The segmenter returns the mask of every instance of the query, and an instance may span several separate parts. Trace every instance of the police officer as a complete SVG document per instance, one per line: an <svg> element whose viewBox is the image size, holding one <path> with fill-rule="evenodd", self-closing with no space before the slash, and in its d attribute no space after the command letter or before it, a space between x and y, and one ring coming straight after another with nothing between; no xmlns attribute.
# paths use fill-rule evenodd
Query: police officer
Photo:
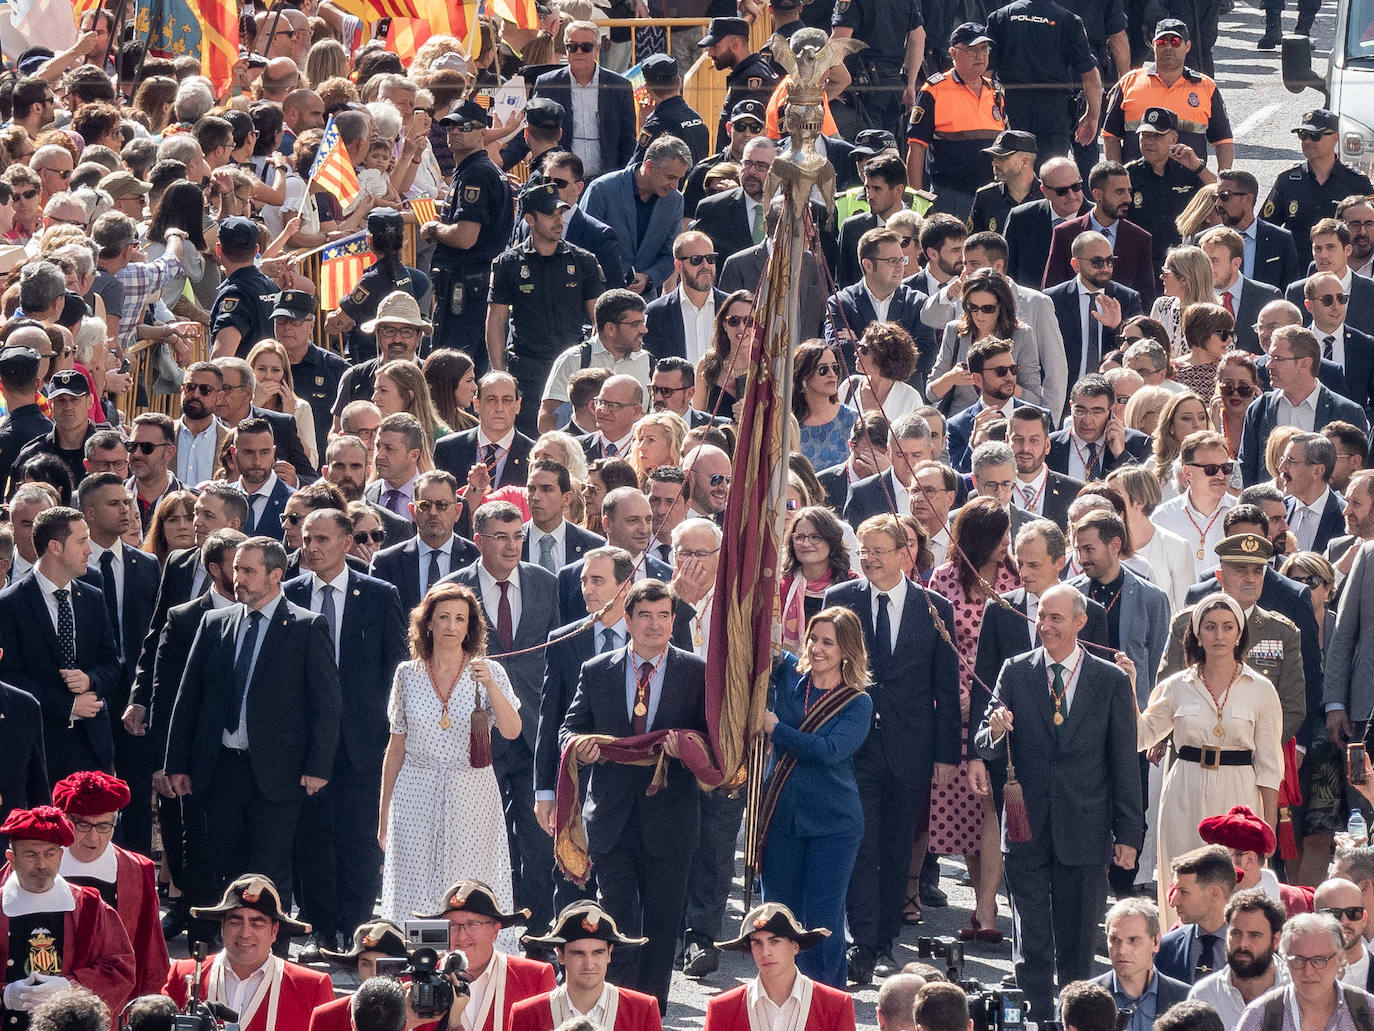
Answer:
<svg viewBox="0 0 1374 1031"><path fill-rule="evenodd" d="M557 356L583 338L583 327L594 323L594 304L605 287L599 262L591 252L562 240L563 220L571 205L560 199L554 182L542 179L531 180L520 197L522 219L529 227L529 236L502 253L492 265L485 338L492 368L514 374L523 397L540 397ZM538 406L529 404L517 415L517 430L537 437Z"/></svg>
<svg viewBox="0 0 1374 1031"><path fill-rule="evenodd" d="M524 110L525 127L522 136L515 139L502 150L502 162L505 169L509 170L522 159L527 162L528 178L542 173L544 160L550 154L562 149L560 145L565 116L565 108L557 101L543 97L534 97L528 101Z"/></svg>
<svg viewBox="0 0 1374 1031"><path fill-rule="evenodd" d="M1137 133L1142 157L1126 164L1131 179L1132 203L1125 218L1151 233L1153 262L1156 268L1161 267L1169 248L1182 242L1176 221L1203 183L1215 182L1215 176L1191 148L1179 142L1177 115L1169 109L1157 107L1147 110Z"/></svg>
<svg viewBox="0 0 1374 1031"><path fill-rule="evenodd" d="M727 93L721 111L716 138L716 146L723 149L729 141L727 124L737 104L743 100L757 100L766 112L766 106L780 78L771 61L762 55L748 51L749 24L745 19L737 17L721 17L710 20L707 32L696 45L705 50L717 70L728 71L726 82Z"/></svg>
<svg viewBox="0 0 1374 1031"><path fill-rule="evenodd" d="M276 284L255 266L259 245L259 230L255 221L239 216L230 216L219 223L219 244L225 276L219 287L210 313L212 350L213 357L230 356L245 358L254 344L272 336L271 311L280 290Z"/></svg>
<svg viewBox="0 0 1374 1031"><path fill-rule="evenodd" d="M1372 194L1374 189L1368 177L1343 164L1337 156L1338 116L1329 110L1319 109L1305 113L1298 127L1290 130L1298 136L1305 161L1279 174L1262 209L1262 219L1287 228L1301 247L1306 245L1311 227L1323 218L1334 216L1337 202L1347 196Z"/></svg>
<svg viewBox="0 0 1374 1031"><path fill-rule="evenodd" d="M1040 182L1034 171L1038 142L1033 134L1025 131L1009 129L1000 133L992 145L983 151L992 158L995 181L979 188L974 197L972 212L968 221L970 232L986 231L1004 233L1008 215L1014 206L1039 198Z"/></svg>
<svg viewBox="0 0 1374 1031"><path fill-rule="evenodd" d="M421 270L403 264L400 257L404 243L404 219L399 211L389 208L374 208L368 213L366 221L367 243L376 260L362 275L352 291L326 319L326 331L333 333L347 333L347 353L352 364L364 363L377 355L377 345L374 335L361 332L360 325L372 319L382 298L394 290L406 290L425 308L425 299L431 289L430 277Z"/></svg>
<svg viewBox="0 0 1374 1031"><path fill-rule="evenodd" d="M650 143L661 135L671 135L683 140L691 151L694 167L708 155L710 148L709 132L699 114L689 107L681 94L682 84L678 62L667 54L654 54L644 59L641 66L647 91L656 104L651 113L644 119L630 164L640 163Z"/></svg>
<svg viewBox="0 0 1374 1031"><path fill-rule="evenodd" d="M1083 23L1090 50L1096 57L1103 90L1108 90L1124 72L1131 68L1131 46L1127 33L1128 18L1123 0L1059 0L1061 6L1079 16ZM1096 130L1086 144L1079 143L1077 136L1073 142L1073 154L1084 181L1088 179L1092 167L1099 159L1101 150ZM1080 93L1074 121L1080 120L1086 111L1086 105ZM1133 0L1133 5L1138 5L1140 0Z"/></svg>
<svg viewBox="0 0 1374 1031"><path fill-rule="evenodd" d="M986 75L991 39L982 25L968 22L958 25L950 35L949 53L953 66L949 73L937 73L923 84L909 118L907 163L909 184L915 189L930 188L937 196L932 210L953 214L962 219L969 215L975 189L992 179L991 157L983 152L1005 127L1004 98L994 80Z"/></svg>
<svg viewBox="0 0 1374 1031"><path fill-rule="evenodd" d="M288 289L279 295L271 313L275 337L284 347L288 356L295 393L307 401L312 411L316 433L315 447L318 455L325 454L332 419L331 410L338 393L339 384L349 365L343 358L314 344L312 340L317 318L317 299L312 293Z"/></svg>
<svg viewBox="0 0 1374 1031"><path fill-rule="evenodd" d="M437 123L448 129L447 138L456 166L451 194L441 222L430 222L421 227L421 239L437 243L434 256L436 315L435 346L463 350L473 361L480 378L489 365L484 340L486 302L491 263L509 242L514 219L512 191L504 174L485 152L483 132L491 124L487 112L473 101L463 101Z"/></svg>
<svg viewBox="0 0 1374 1031"><path fill-rule="evenodd" d="M903 107L911 107L915 100L925 48L925 29L918 0L836 0L833 16L832 38L856 37L867 44L866 48L845 60L852 77L852 86L862 98L867 128L892 130L898 127Z"/></svg>
<svg viewBox="0 0 1374 1031"><path fill-rule="evenodd" d="M684 188L684 215L688 218L693 217L697 204L704 195L704 183L706 175L714 166L724 161L737 162L742 160L744 146L751 139L764 134L766 113L766 104L757 100L746 99L738 102L730 110L730 120L726 123L728 138L719 150L696 164L689 175Z"/></svg>
<svg viewBox="0 0 1374 1031"><path fill-rule="evenodd" d="M1037 166L1050 157L1070 154L1072 140L1085 144L1096 136L1102 101L1102 81L1080 17L1051 0L1015 0L988 16L987 33L992 39L991 62L1006 93L1006 119L1016 127L1033 133L1038 143ZM1079 117L1077 97L1080 87L1086 101L1086 111Z"/></svg>

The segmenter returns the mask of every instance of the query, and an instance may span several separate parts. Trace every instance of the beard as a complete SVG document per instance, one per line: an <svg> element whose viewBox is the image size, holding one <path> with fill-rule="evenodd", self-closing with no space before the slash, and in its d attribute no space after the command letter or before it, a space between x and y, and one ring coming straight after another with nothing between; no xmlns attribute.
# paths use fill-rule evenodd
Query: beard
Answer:
<svg viewBox="0 0 1374 1031"><path fill-rule="evenodd" d="M1247 979L1261 976L1269 971L1272 965L1273 957L1273 950L1268 950L1261 954L1257 955L1252 954L1246 950L1241 950L1236 952L1228 953L1227 962L1234 976Z"/></svg>

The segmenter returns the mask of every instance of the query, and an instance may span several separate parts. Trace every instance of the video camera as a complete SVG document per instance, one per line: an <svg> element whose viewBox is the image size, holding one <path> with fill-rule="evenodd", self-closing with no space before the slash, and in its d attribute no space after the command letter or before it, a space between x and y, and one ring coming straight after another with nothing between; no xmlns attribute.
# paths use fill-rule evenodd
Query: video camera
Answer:
<svg viewBox="0 0 1374 1031"><path fill-rule="evenodd" d="M439 951L426 946L415 949L410 956L407 970L410 978L410 985L407 994L409 1006L415 1014L423 1019L435 1018L449 1011L456 993L468 994L470 982L466 975L466 960L462 952L455 950L448 953L440 964ZM456 986L448 980L451 975L456 980Z"/></svg>
<svg viewBox="0 0 1374 1031"><path fill-rule="evenodd" d="M1024 992L1017 988L987 985L975 980L961 982L967 998L973 1031L1026 1031L1026 1002Z"/></svg>
<svg viewBox="0 0 1374 1031"><path fill-rule="evenodd" d="M964 958L964 943L952 936L922 936L917 938L917 953L920 958L930 961L932 966L943 967L945 974L950 983L959 984L963 981Z"/></svg>

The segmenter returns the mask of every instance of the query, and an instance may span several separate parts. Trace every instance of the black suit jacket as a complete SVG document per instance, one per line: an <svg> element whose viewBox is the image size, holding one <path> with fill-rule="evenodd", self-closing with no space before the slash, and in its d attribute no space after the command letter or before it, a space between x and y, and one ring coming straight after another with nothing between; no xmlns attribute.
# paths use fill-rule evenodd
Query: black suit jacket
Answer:
<svg viewBox="0 0 1374 1031"><path fill-rule="evenodd" d="M656 858L679 855L684 863L696 845L699 833L701 792L692 774L679 760L666 760L666 783L651 796L647 792L655 767L600 763L590 767L583 812L589 850L593 855L607 853L619 846L628 820L636 813L641 840L636 846ZM573 735L605 732L618 738L631 736L633 729L626 696L628 646L590 659L582 665L575 694L565 717L559 739L562 749ZM663 692L649 730L672 729L705 731L705 661L671 645L664 662Z"/></svg>
<svg viewBox="0 0 1374 1031"><path fill-rule="evenodd" d="M1300 262L1292 234L1285 228L1257 218L1255 253L1251 278L1282 291L1304 274L1304 264Z"/></svg>
<svg viewBox="0 0 1374 1031"><path fill-rule="evenodd" d="M211 592L207 590L197 598L173 607L166 612L154 653L147 666L151 685L146 714L147 734L152 752L159 766L165 758L167 734L176 697L193 641L204 616L214 610Z"/></svg>
<svg viewBox="0 0 1374 1031"><path fill-rule="evenodd" d="M1262 353L1257 334L1253 328L1258 321L1259 314L1265 305L1282 297L1280 290L1264 282L1242 276L1240 298L1235 313L1235 340L1237 346L1254 354Z"/></svg>
<svg viewBox="0 0 1374 1031"><path fill-rule="evenodd" d="M835 279L836 285L845 286L855 285L863 277L858 255L858 245L860 237L866 232L878 225L877 218L870 209L853 214L845 219L840 229L837 264Z"/></svg>
<svg viewBox="0 0 1374 1031"><path fill-rule="evenodd" d="M31 808L51 801L44 749L43 718L39 703L24 690L0 682L0 754L4 754L4 761L0 763L0 823L16 808Z"/></svg>
<svg viewBox="0 0 1374 1031"><path fill-rule="evenodd" d="M1331 540L1345 533L1344 504L1339 494L1332 489L1327 495L1311 550L1321 554ZM1285 497L1285 505L1290 526L1292 524L1296 501L1293 496Z"/></svg>
<svg viewBox="0 0 1374 1031"><path fill-rule="evenodd" d="M755 245L746 197L742 186L703 198L699 203L690 228L704 232L711 238L713 246L720 256L719 265L736 254Z"/></svg>
<svg viewBox="0 0 1374 1031"><path fill-rule="evenodd" d="M549 634L545 657L545 672L539 704L535 751L534 786L535 791L555 791L561 755L560 732L564 718L574 697L583 664L596 654L596 635L592 632L602 628L586 625L585 617L555 629Z"/></svg>
<svg viewBox="0 0 1374 1031"><path fill-rule="evenodd" d="M1068 381L1071 387L1078 380L1085 347L1081 316L1081 304L1076 277L1046 289L1046 295L1051 298L1063 342L1068 369ZM1142 298L1136 290L1112 280L1105 289L1106 294L1121 304L1123 321L1142 313ZM1100 325L1101 335L1100 355L1104 355L1115 346L1116 332Z"/></svg>
<svg viewBox="0 0 1374 1031"><path fill-rule="evenodd" d="M585 562L580 559L564 565L559 571L557 578L557 588L562 622L571 622L588 615L581 590L580 578ZM666 583L672 579L672 566L651 554L642 555L644 573L649 578L659 579ZM642 578L636 568L636 579Z"/></svg>
<svg viewBox="0 0 1374 1031"><path fill-rule="evenodd" d="M128 704L142 646L150 627L161 575L157 560L149 554L120 542L124 572L124 597L117 637L122 673L120 687L109 708L117 720ZM91 565L81 579L98 589L103 586L99 565Z"/></svg>
<svg viewBox="0 0 1374 1031"><path fill-rule="evenodd" d="M1154 973L1158 983L1156 989L1156 1013L1162 1014L1175 1004L1187 1000L1191 985L1163 973L1156 967ZM1109 971L1090 979L1090 983L1100 985L1111 991L1113 982L1113 972Z"/></svg>
<svg viewBox="0 0 1374 1031"><path fill-rule="evenodd" d="M871 323L877 320L877 313L867 292L861 282L836 291L826 302L828 314L824 329L826 341L833 347L839 346L844 368L856 371L856 341ZM908 382L923 391L939 350L939 341L934 329L922 322L920 315L928 297L907 280L898 286L889 303L887 321L896 322L911 335L918 348L917 369ZM855 339L837 340L836 332L846 328L854 334Z"/></svg>
<svg viewBox="0 0 1374 1031"><path fill-rule="evenodd" d="M606 540L596 534L569 521L564 522L564 550L568 562L579 561L588 551L604 545ZM532 522L527 521L524 525L525 539L522 546L521 561L538 564L538 557L530 558L530 539L533 528Z"/></svg>
<svg viewBox="0 0 1374 1031"><path fill-rule="evenodd" d="M1127 428L1125 432L1125 445L1120 456L1114 456L1104 448L1097 461L1097 471L1101 477L1119 466L1134 463L1143 463L1151 452L1152 438L1136 430ZM1046 462L1052 470L1067 475L1070 454L1072 446L1070 429L1060 429L1050 435L1050 450Z"/></svg>
<svg viewBox="0 0 1374 1031"><path fill-rule="evenodd" d="M298 427L292 414L275 412L250 405L249 417L266 419L272 427L277 459L289 462L296 471L302 485L320 479L319 471L312 466L299 435Z"/></svg>
<svg viewBox="0 0 1374 1031"><path fill-rule="evenodd" d="M1068 508L1084 485L1083 482L1050 469L1042 498L1042 516L1051 520L1061 527L1068 526Z"/></svg>
<svg viewBox="0 0 1374 1031"><path fill-rule="evenodd" d="M31 694L42 708L47 771L54 781L70 773L88 769L109 770L113 759L112 721L120 718L121 713L110 713L124 682L113 630L107 617L101 590L77 579L69 584L74 619L77 667L90 676L91 688L106 704L94 717L78 720L69 728L74 697L60 676L61 656L57 635L34 571L0 592L0 640L4 646L0 659L0 680Z"/></svg>
<svg viewBox="0 0 1374 1031"><path fill-rule="evenodd" d="M260 631L263 636L246 698L249 756L257 788L271 802L296 802L306 798L300 779L305 775L327 780L332 778L339 736L341 697L333 646L325 619L280 596ZM224 726L233 700L233 672L240 627L248 618L243 604L205 615L192 644L170 721L165 768L169 775L190 775L193 795L204 798L216 775Z"/></svg>
<svg viewBox="0 0 1374 1031"><path fill-rule="evenodd" d="M338 677L341 702L339 753L356 772L380 774L383 755L389 739L387 705L397 666L410 657L407 636L407 624L396 589L387 582L349 569L346 596L342 601L342 623L339 638ZM290 602L307 611L311 610L314 575L309 572L288 582L282 590Z"/></svg>
<svg viewBox="0 0 1374 1031"><path fill-rule="evenodd" d="M200 560L200 549L193 547L171 552L163 566L147 631L142 643L130 698L130 702L148 709L151 704L154 661L162 631L170 609L191 600L191 592L198 574L203 572ZM202 595L208 591L210 581L207 574L200 586Z"/></svg>
<svg viewBox="0 0 1374 1031"><path fill-rule="evenodd" d="M801 324L798 340L821 335L825 312L825 299L828 293L814 255L809 250L803 257L801 312ZM729 258L719 270L717 284L727 293L742 289L755 292L767 265L766 243L747 248Z"/></svg>
<svg viewBox="0 0 1374 1031"><path fill-rule="evenodd" d="M842 518L855 529L871 516L890 512L902 489L897 485L893 471L890 467L884 472L859 480L850 487L847 501L842 511Z"/></svg>
<svg viewBox="0 0 1374 1031"><path fill-rule="evenodd" d="M256 521L254 517L254 506L250 497L248 524L243 529L248 536L263 535L282 542L284 535L284 529L280 520L286 502L294 491L283 481L278 478L265 503L259 503Z"/></svg>
<svg viewBox="0 0 1374 1031"><path fill-rule="evenodd" d="M659 359L671 356L686 358L685 333L682 318L682 304L680 291L675 289L651 301L645 308L646 330L644 345ZM712 287L712 299L717 311L727 295L723 290Z"/></svg>
<svg viewBox="0 0 1374 1031"><path fill-rule="evenodd" d="M598 69L597 120L604 173L624 169L630 161L635 147L636 125L632 88L628 79L602 66ZM560 147L565 150L572 149L573 133L572 77L568 68L564 66L539 76L534 82L532 96L554 100L563 107L564 115Z"/></svg>
<svg viewBox="0 0 1374 1031"><path fill-rule="evenodd" d="M1116 257L1114 276L1116 281L1135 290L1140 295L1142 307L1153 304L1157 290L1152 253L1152 240L1149 232L1122 218L1116 225L1116 239L1113 251ZM1070 263L1072 241L1081 233L1091 228L1089 215L1085 214L1062 223L1053 230L1042 282L1044 289L1075 278Z"/></svg>
<svg viewBox="0 0 1374 1031"><path fill-rule="evenodd" d="M1374 280L1358 275L1352 275L1352 282L1350 290L1345 324L1358 330L1368 336L1374 336ZM1289 284L1285 292L1285 298L1296 305L1303 314L1303 324L1311 328L1311 316L1305 306L1305 287L1308 276Z"/></svg>
<svg viewBox="0 0 1374 1031"><path fill-rule="evenodd" d="M957 674L958 660L952 647L938 634L930 611L932 607L947 627L953 627L953 609L948 601L907 579L907 593L897 634L897 647L884 667L875 669L873 601L873 586L862 578L833 586L824 593L823 606L839 605L851 609L859 618L863 629L874 683L868 688L874 704L873 726L859 753L884 766L891 776L919 788L932 776L934 762L956 765L961 757L961 716Z"/></svg>
<svg viewBox="0 0 1374 1031"><path fill-rule="evenodd" d="M826 497L825 504L837 514L843 513L848 503L850 490L847 461L818 471L817 478L825 492Z"/></svg>
<svg viewBox="0 0 1374 1031"><path fill-rule="evenodd" d="M464 431L447 434L436 443L434 451L435 468L445 470L454 475L460 485L465 485L469 471L478 459L478 427ZM493 478L492 490L512 483L521 487L526 483L529 451L533 445L533 440L516 430L499 475ZM464 503L455 530L461 536L470 538L472 513ZM537 404L536 398L525 398L522 403Z"/></svg>
<svg viewBox="0 0 1374 1031"><path fill-rule="evenodd" d="M408 615L424 596L419 567L419 538L413 537L399 544L389 546L375 553L369 571L369 576L385 581L397 590L404 613ZM479 554L475 543L455 533L449 545L449 570L456 571L476 560Z"/></svg>
<svg viewBox="0 0 1374 1031"><path fill-rule="evenodd" d="M565 217L566 230L564 236L566 242L589 251L596 257L601 267L607 288L623 285L625 278L616 235L613 229L600 220L588 215L579 207L574 207Z"/></svg>
<svg viewBox="0 0 1374 1031"><path fill-rule="evenodd" d="M1042 281L1049 252L1053 226L1053 211L1047 198L1024 203L1013 208L1009 214L1003 233L1008 245L1009 257L1007 267L1008 275L1016 282L1033 287ZM1084 214L1090 209L1090 204L1085 200L1079 213Z"/></svg>

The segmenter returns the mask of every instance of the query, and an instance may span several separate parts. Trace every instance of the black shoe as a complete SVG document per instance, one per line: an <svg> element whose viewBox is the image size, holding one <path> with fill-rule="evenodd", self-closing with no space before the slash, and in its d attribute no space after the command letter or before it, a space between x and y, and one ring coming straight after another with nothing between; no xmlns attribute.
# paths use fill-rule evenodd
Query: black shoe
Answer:
<svg viewBox="0 0 1374 1031"><path fill-rule="evenodd" d="M166 916L162 917L161 926L164 939L169 942L177 937L186 930L188 917L187 910L181 900L174 900L171 905Z"/></svg>
<svg viewBox="0 0 1374 1031"><path fill-rule="evenodd" d="M948 905L947 895L939 888L940 869L938 859L932 854L928 853L920 872L918 889L919 893L919 899L923 907L934 908L942 908Z"/></svg>
<svg viewBox="0 0 1374 1031"><path fill-rule="evenodd" d="M325 935L317 933L310 938L297 954L296 961L301 964L323 964L329 961L323 950L325 945L333 945L334 934Z"/></svg>
<svg viewBox="0 0 1374 1031"><path fill-rule="evenodd" d="M871 984L873 979L874 969L873 959L861 947L855 946L849 949L847 955L847 975L850 982L863 986Z"/></svg>
<svg viewBox="0 0 1374 1031"><path fill-rule="evenodd" d="M877 977L886 978L892 976L900 972L902 968L890 951L885 951L879 955L873 968L873 972Z"/></svg>
<svg viewBox="0 0 1374 1031"><path fill-rule="evenodd" d="M1315 12L1302 12L1298 16L1294 31L1296 35L1310 37L1315 19Z"/></svg>
<svg viewBox="0 0 1374 1031"><path fill-rule="evenodd" d="M1265 10L1265 29L1263 35L1257 44L1257 50L1274 50L1279 46L1282 36L1281 11L1277 10Z"/></svg>
<svg viewBox="0 0 1374 1031"><path fill-rule="evenodd" d="M683 972L685 976L698 979L705 977L717 971L719 964L719 950L713 947L704 947L695 943L691 943L687 947L684 957Z"/></svg>

